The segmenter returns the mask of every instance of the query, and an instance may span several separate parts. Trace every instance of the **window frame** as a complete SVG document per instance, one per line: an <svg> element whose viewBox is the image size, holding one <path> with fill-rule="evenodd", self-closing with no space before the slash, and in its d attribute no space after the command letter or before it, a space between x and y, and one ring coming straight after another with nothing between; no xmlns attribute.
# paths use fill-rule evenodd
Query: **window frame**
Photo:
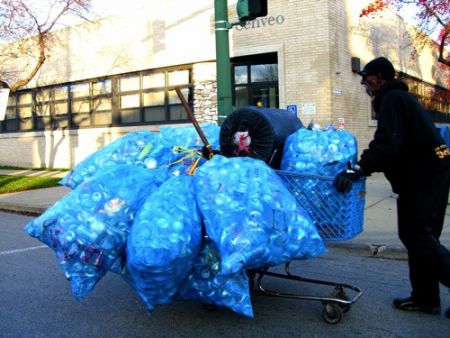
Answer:
<svg viewBox="0 0 450 338"><path fill-rule="evenodd" d="M31 89L20 90L12 94L14 104L8 104L7 109L14 112L15 117L0 121L0 133L53 130L58 129L74 129L93 128L117 126L149 125L185 123L189 120L187 114L184 110L180 100L175 103L171 101L175 87L179 87L185 94L186 98L192 110L193 104L194 87L192 76L192 65L184 65L157 69L140 71L65 83ZM132 108L137 110L138 118L130 123L121 121L122 111L121 105L123 93L139 95L139 106ZM154 105L144 104L144 93L163 92L163 99L162 104ZM153 74L164 74L164 86L144 86L144 78ZM134 89L121 92L120 87L120 81L128 77L137 77L140 85ZM180 84L169 84L170 73L187 72L185 76L185 83ZM31 116L26 118L27 125L22 125L19 110L31 107ZM149 118L151 107L162 110L161 116L154 119ZM19 95L31 95L31 102L19 104ZM58 106L66 103L67 114L58 114ZM62 98L57 95L57 89L66 88L67 96ZM48 112L43 115L39 113L39 107L49 105ZM104 92L96 89L96 85L103 83L107 83ZM74 88L78 86L85 87L79 96ZM81 107L88 105L82 111L76 112L75 108L77 104ZM106 100L106 106L101 106L102 100ZM39 97L42 93L47 93L44 98ZM97 109L100 102L101 109Z"/></svg>
<svg viewBox="0 0 450 338"><path fill-rule="evenodd" d="M192 66L186 66L184 67L174 67L140 72L135 75L139 77L139 88L135 89L122 91L119 85L120 122L121 125L152 124L175 123L182 123L188 121L188 117L182 106L181 101L174 103L170 100L176 87L179 87L182 92L187 91L187 95L186 99L192 110L193 104L193 91ZM163 74L164 82L164 86L144 86L144 78L154 74ZM144 95L150 93L163 93L163 104L149 105L144 104ZM181 72L187 71L188 78L186 84L170 84L170 73ZM139 102L139 106L122 108L122 96L138 95ZM134 109L138 116L139 120L126 123L122 119L122 115L123 111L131 113ZM156 119L154 120L147 118L150 109L162 109L163 119ZM179 114L180 118L173 118L173 114Z"/></svg>

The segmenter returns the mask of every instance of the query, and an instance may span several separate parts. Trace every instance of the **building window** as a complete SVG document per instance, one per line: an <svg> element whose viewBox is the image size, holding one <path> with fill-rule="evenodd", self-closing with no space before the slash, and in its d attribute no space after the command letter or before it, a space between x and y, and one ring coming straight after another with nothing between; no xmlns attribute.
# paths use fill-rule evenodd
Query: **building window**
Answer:
<svg viewBox="0 0 450 338"><path fill-rule="evenodd" d="M142 124L149 124L173 122L185 122L188 118L174 88L179 87L188 102L192 104L193 98L191 66L178 69L173 68L162 70L148 71L119 75L106 78L76 82L67 84L19 91L10 95L6 113L5 121L0 122L0 132L9 132L69 128L77 128Z"/></svg>
<svg viewBox="0 0 450 338"><path fill-rule="evenodd" d="M112 79L104 79L81 83L71 84L70 86L71 108L71 127L76 128L94 126L107 126L112 124Z"/></svg>
<svg viewBox="0 0 450 338"><path fill-rule="evenodd" d="M269 107L272 108L279 108L279 103L278 66L276 53L255 55L233 59L233 105L237 108L248 105Z"/></svg>
<svg viewBox="0 0 450 338"><path fill-rule="evenodd" d="M46 89L36 93L36 105L35 107L36 114L35 122L36 120L36 129L49 129L52 127L51 122L51 89Z"/></svg>
<svg viewBox="0 0 450 338"><path fill-rule="evenodd" d="M416 97L421 104L431 115L435 123L450 123L450 91L437 85L432 85L403 73L401 73L396 76L407 84L411 93ZM375 112L372 109L372 119L376 120Z"/></svg>
<svg viewBox="0 0 450 338"><path fill-rule="evenodd" d="M188 118L187 114L184 109L176 92L173 88L176 87L180 87L180 91L187 101L192 101L192 97L190 97L190 90L188 85L190 82L190 73L186 70L177 70L168 72L168 88L170 89L168 92L168 116L170 121L178 121L185 120Z"/></svg>
<svg viewBox="0 0 450 338"><path fill-rule="evenodd" d="M120 113L121 123L126 124L133 123L137 123L141 122L141 113L140 109L141 105L140 94L141 87L139 75L135 75L119 79L120 101Z"/></svg>
<svg viewBox="0 0 450 338"><path fill-rule="evenodd" d="M123 78L121 78L119 87L120 93L120 119L122 124L145 123L157 123L183 121L187 120L187 115L174 89L179 86L185 98L188 102L192 102L191 69L176 70L156 71L145 73Z"/></svg>
<svg viewBox="0 0 450 338"><path fill-rule="evenodd" d="M112 79L105 79L92 82L91 106L93 119L92 124L95 126L106 126L112 124Z"/></svg>
<svg viewBox="0 0 450 338"><path fill-rule="evenodd" d="M428 112L432 115L434 122L441 123L450 123L450 91L437 85L432 85L411 76L402 73L398 75L408 86L410 91L419 101Z"/></svg>
<svg viewBox="0 0 450 338"><path fill-rule="evenodd" d="M8 99L7 108L5 114L5 119L2 123L2 129L7 132L14 131L18 130L17 129L17 125L18 121L17 116L17 96L13 95L10 95Z"/></svg>
<svg viewBox="0 0 450 338"><path fill-rule="evenodd" d="M21 132L22 131L32 130L33 127L32 114L33 101L31 92L23 93L17 96L17 106L18 128Z"/></svg>

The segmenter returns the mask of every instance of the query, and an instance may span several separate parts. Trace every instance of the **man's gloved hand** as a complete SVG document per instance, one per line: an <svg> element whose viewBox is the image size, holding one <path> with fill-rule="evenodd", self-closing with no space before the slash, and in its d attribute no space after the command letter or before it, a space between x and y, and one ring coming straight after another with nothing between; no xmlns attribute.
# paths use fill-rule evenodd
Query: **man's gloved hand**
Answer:
<svg viewBox="0 0 450 338"><path fill-rule="evenodd" d="M337 191L342 193L346 193L350 191L354 182L359 180L364 174L362 170L358 167L359 168L348 169L344 171L343 171L337 175L336 176L333 182L333 186L335 187Z"/></svg>

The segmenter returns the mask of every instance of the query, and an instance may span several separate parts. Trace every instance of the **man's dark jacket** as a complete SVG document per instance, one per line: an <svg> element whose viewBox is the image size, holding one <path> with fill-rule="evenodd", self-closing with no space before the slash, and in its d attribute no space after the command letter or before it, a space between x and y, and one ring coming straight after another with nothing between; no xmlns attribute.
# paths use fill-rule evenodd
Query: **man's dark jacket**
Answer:
<svg viewBox="0 0 450 338"><path fill-rule="evenodd" d="M391 184L394 192L398 193L418 183L424 178L450 169L450 152L429 114L419 103L415 97L408 92L408 87L404 82L394 79L386 84L373 99L373 106L378 118L378 125L373 139L369 144L368 149L364 150L358 163L366 175L376 172L383 172Z"/></svg>

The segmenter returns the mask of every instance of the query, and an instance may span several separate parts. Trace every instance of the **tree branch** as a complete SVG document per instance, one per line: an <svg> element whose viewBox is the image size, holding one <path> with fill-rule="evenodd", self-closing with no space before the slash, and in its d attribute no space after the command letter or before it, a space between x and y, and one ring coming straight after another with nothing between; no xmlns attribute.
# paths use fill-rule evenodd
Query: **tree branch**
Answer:
<svg viewBox="0 0 450 338"><path fill-rule="evenodd" d="M40 13L42 16L42 9L37 10L32 6L28 6L24 0L1 0L0 7L0 11L5 13L6 22L1 22L1 27L0 36L6 41L19 44L18 40L23 39L31 39L33 47L27 46L27 50L16 49L23 55L33 52L33 57L35 64L27 74L11 85L11 91L13 92L26 85L34 78L46 60L47 55L47 51L52 42L52 32L64 16L74 15L87 20L87 16L83 15L90 12L90 0L52 0L49 4L48 12L44 21L39 19ZM0 62L0 72L3 66Z"/></svg>
<svg viewBox="0 0 450 338"><path fill-rule="evenodd" d="M32 80L39 70L45 61L46 57L46 44L45 42L47 33L43 33L45 34L41 34L38 36L38 40L37 42L39 51L39 55L35 65L32 70L28 73L28 75L23 78L19 80L11 86L10 91L14 92L21 87L26 85Z"/></svg>
<svg viewBox="0 0 450 338"><path fill-rule="evenodd" d="M447 27L442 35L439 47L439 52L438 61L443 64L450 67L450 60L449 60L445 58L444 57L445 42L449 36L450 32L450 26L447 26Z"/></svg>

